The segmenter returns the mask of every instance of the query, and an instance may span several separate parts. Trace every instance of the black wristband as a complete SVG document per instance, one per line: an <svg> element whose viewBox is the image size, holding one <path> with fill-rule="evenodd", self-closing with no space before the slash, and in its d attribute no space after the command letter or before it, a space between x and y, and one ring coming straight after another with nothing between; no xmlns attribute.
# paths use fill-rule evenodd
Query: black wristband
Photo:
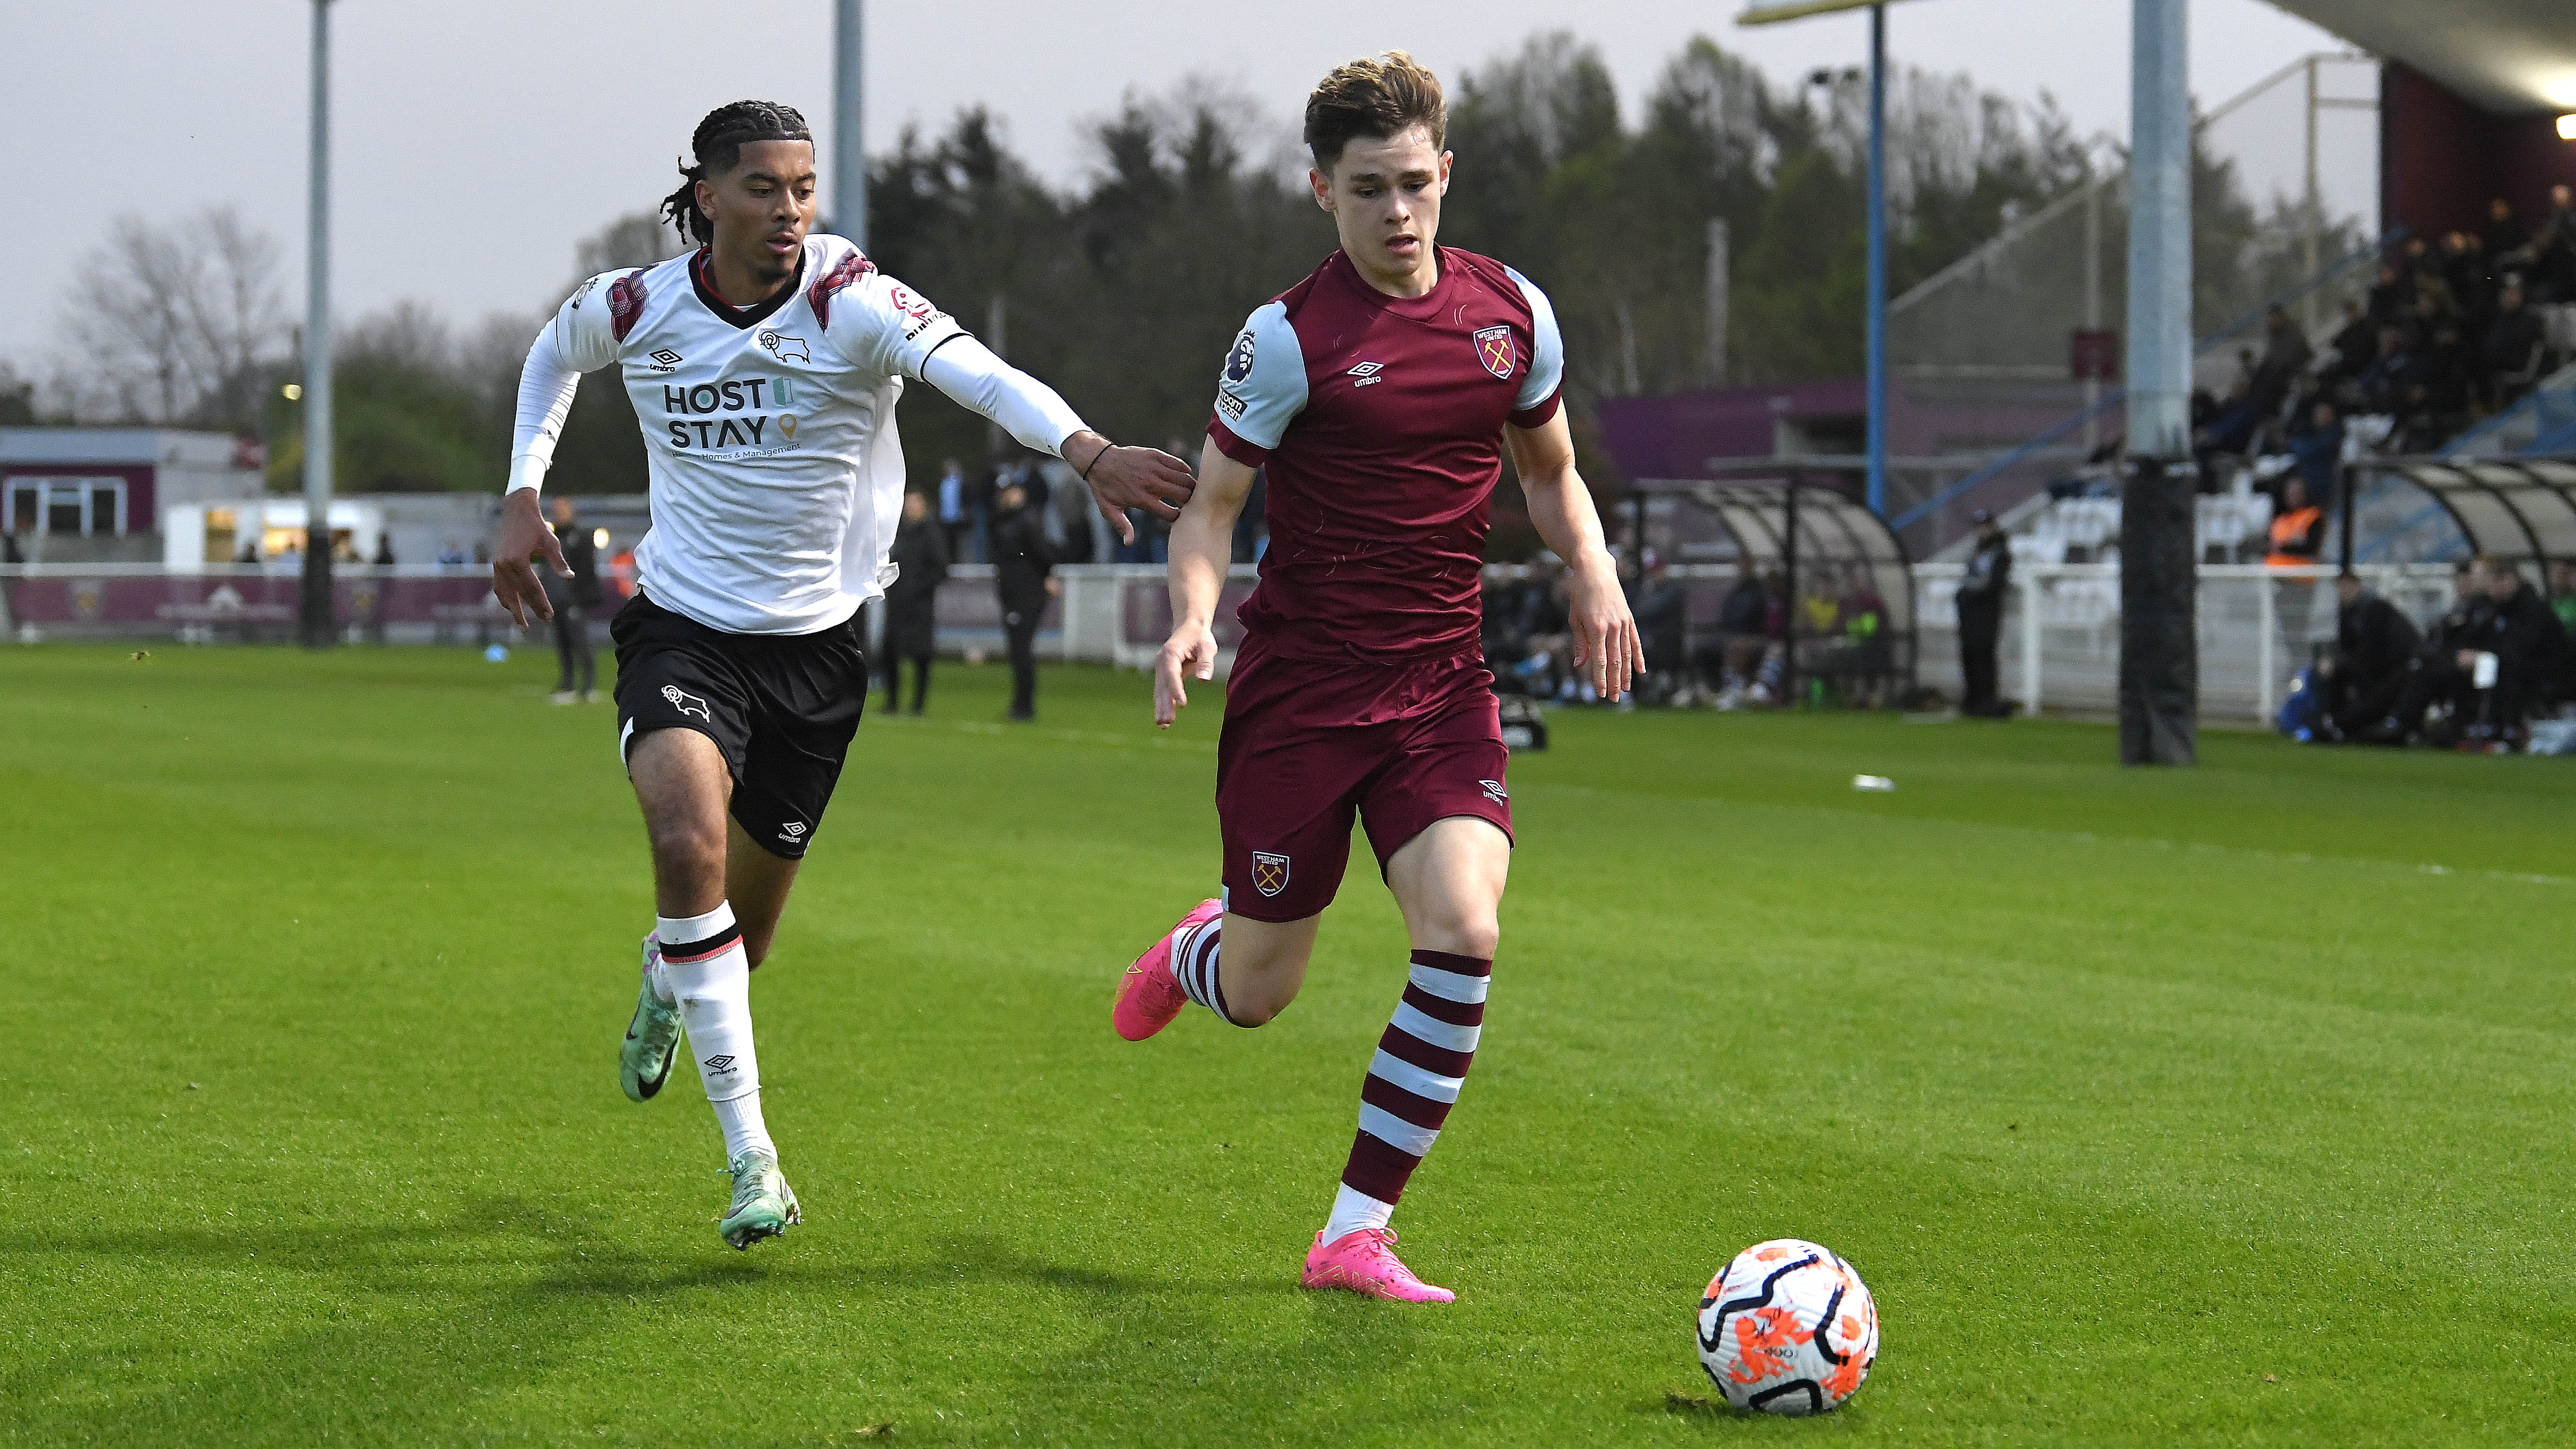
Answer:
<svg viewBox="0 0 2576 1449"><path fill-rule="evenodd" d="M1078 474L1078 478L1087 484L1089 474L1107 452L1111 450L1117 445L1104 441L1104 447L1096 452L1093 459Z"/></svg>

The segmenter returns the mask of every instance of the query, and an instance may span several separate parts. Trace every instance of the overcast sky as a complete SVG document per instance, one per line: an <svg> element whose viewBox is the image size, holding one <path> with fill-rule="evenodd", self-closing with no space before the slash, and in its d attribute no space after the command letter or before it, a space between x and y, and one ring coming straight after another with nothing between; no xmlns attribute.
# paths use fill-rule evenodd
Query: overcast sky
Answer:
<svg viewBox="0 0 2576 1449"><path fill-rule="evenodd" d="M751 95L797 104L825 132L831 107L831 7L825 0L436 0L340 0L333 6L335 307L343 320L413 297L460 321L553 306L571 276L577 239L667 193L694 122L713 105ZM936 130L961 107L981 103L1006 119L1009 143L1053 182L1073 183L1088 164L1079 129L1133 88L1157 92L1191 72L1238 84L1265 100L1283 127L1324 69L1356 54L1403 46L1449 77L1545 28L1571 25L1607 57L1632 122L1664 62L1697 31L1755 59L1777 80L1865 59L1866 21L1841 15L1746 32L1731 25L1740 0L1565 6L1561 0L1310 0L1292 10L1196 0L987 0L899 5L868 6L865 121L870 151L886 149L906 122ZM62 295L85 254L123 212L165 221L210 203L233 203L285 245L289 304L301 316L310 5L294 0L85 0L14 8L0 55L0 155L16 220L0 234L0 356L38 365L53 346ZM2021 98L2052 90L2084 129L2126 137L2129 5L2121 0L1924 0L1890 9L1891 52L1899 63L1970 73L1983 85ZM2191 58L2195 96L2212 105L2334 38L2257 0L2194 0ZM2337 121L2345 153L2366 151L2367 126L2356 118ZM2261 125L2294 149L2297 106Z"/></svg>

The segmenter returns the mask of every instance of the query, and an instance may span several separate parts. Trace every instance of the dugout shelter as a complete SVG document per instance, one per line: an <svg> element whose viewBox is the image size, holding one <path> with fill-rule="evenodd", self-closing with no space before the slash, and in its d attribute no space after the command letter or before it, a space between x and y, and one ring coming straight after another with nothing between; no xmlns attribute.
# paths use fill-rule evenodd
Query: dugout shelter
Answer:
<svg viewBox="0 0 2576 1449"><path fill-rule="evenodd" d="M1669 561L1732 560L1712 571L1689 567L1691 576L1713 572L1712 587L1696 590L1688 616L1694 633L1713 632L1722 595L1743 577L1781 573L1790 607L1783 699L1801 699L1805 681L1823 678L1858 686L1880 682L1910 693L1916 670L1916 606L1911 557L1898 534L1858 496L1853 458L1793 456L1761 459L1709 459L1709 478L1639 480L1631 484L1629 535ZM1877 619L1866 631L1852 618L1823 619L1818 604L1849 598L1863 585L1881 601Z"/></svg>
<svg viewBox="0 0 2576 1449"><path fill-rule="evenodd" d="M2473 552L2531 566L2540 582L2552 562L2576 562L2576 453L2555 456L2498 458L2472 461L2422 457L2367 458L2351 465L2351 477L2341 492L2343 515L2341 564L2349 568L2355 561L2355 499L2374 479L2390 479L2424 494L2418 517L2446 516Z"/></svg>

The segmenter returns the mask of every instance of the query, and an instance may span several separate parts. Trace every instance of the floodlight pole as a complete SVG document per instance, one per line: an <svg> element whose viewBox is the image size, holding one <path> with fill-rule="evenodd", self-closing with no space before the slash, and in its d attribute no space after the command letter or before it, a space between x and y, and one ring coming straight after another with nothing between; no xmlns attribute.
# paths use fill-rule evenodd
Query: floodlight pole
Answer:
<svg viewBox="0 0 2576 1449"><path fill-rule="evenodd" d="M1870 106L1868 156L1867 270L1867 505L1880 519L1886 517L1888 380L1887 373L1888 278L1885 155L1886 5L1881 3L1870 6Z"/></svg>
<svg viewBox="0 0 2576 1449"><path fill-rule="evenodd" d="M302 406L304 410L304 475L307 522L299 616L301 641L308 648L328 647L335 639L330 512L333 484L332 346L329 283L328 0L314 0L312 28L308 224L308 316L305 332Z"/></svg>
<svg viewBox="0 0 2576 1449"><path fill-rule="evenodd" d="M2193 256L2192 207L2193 132L2188 84L2188 0L2133 0L2133 96L2126 409L2129 464L2122 514L2122 649L2119 678L2120 751L2123 764L2190 764L2196 757L2197 669L2195 527L2195 483L2189 410L2192 375Z"/></svg>
<svg viewBox="0 0 2576 1449"><path fill-rule="evenodd" d="M839 234L863 251L867 244L867 173L863 145L862 0L837 0L835 15L835 115L834 120L833 223Z"/></svg>

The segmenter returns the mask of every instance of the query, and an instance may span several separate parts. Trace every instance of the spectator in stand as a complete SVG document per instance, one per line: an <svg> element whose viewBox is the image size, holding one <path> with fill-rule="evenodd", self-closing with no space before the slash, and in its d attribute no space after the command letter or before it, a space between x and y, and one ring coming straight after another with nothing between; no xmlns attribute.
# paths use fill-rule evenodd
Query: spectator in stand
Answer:
<svg viewBox="0 0 2576 1449"><path fill-rule="evenodd" d="M973 516L969 496L970 491L965 471L958 458L950 457L943 460L937 490L937 524L944 536L949 559L953 561L964 557Z"/></svg>
<svg viewBox="0 0 2576 1449"><path fill-rule="evenodd" d="M2345 433L2333 403L2320 397L2312 403L2303 428L2290 434L2287 443L2308 499L2329 502L2336 497Z"/></svg>
<svg viewBox="0 0 2576 1449"><path fill-rule="evenodd" d="M2546 351L2546 327L2539 313L2526 304L2524 286L2518 281L2510 281L2504 286L2495 320L2488 331L2486 348L2487 394L2493 409L2502 410L2526 393L2541 374Z"/></svg>
<svg viewBox="0 0 2576 1449"><path fill-rule="evenodd" d="M2481 231L2482 249L2491 266L2503 266L2508 255L2521 251L2529 239L2529 230L2523 226L2510 202L2501 196L2491 199L2488 218Z"/></svg>
<svg viewBox="0 0 2576 1449"><path fill-rule="evenodd" d="M2499 265L2527 273L2534 301L2545 303L2576 301L2576 198L2566 183L2552 187L2550 211L2511 258L2499 258Z"/></svg>
<svg viewBox="0 0 2576 1449"><path fill-rule="evenodd" d="M2411 305L2413 289L2407 282L2401 269L2393 259L2380 263L2375 281L2368 293L2367 313L2375 321L2384 326L2398 325Z"/></svg>
<svg viewBox="0 0 2576 1449"><path fill-rule="evenodd" d="M466 565L467 557L461 545L456 540L448 539L434 560L439 568L460 568ZM257 562L256 544L246 546L243 562Z"/></svg>
<svg viewBox="0 0 2576 1449"><path fill-rule="evenodd" d="M1990 511L1979 508L1973 516L1977 529L1974 546L1956 596L1963 681L1962 716L1999 719L2008 717L2011 709L2000 701L1997 655L2002 615L2012 564L2010 540Z"/></svg>
<svg viewBox="0 0 2576 1449"><path fill-rule="evenodd" d="M374 567L393 567L397 563L389 532L380 532L378 536L378 546L371 561Z"/></svg>
<svg viewBox="0 0 2576 1449"><path fill-rule="evenodd" d="M1053 559L1047 547L1041 522L1024 483L1006 480L995 496L990 528L996 569L995 578L1013 676L1013 695L1007 718L1022 723L1035 719L1036 666L1034 643L1048 600L1061 594L1062 583L1052 576Z"/></svg>
<svg viewBox="0 0 2576 1449"><path fill-rule="evenodd" d="M1529 577L1521 585L1515 601L1515 617L1510 627L1524 651L1517 671L1526 682L1526 691L1541 698L1554 695L1572 680L1570 657L1572 638L1565 571L1558 555L1543 551L1533 562Z"/></svg>
<svg viewBox="0 0 2576 1449"><path fill-rule="evenodd" d="M2255 396L2265 404L2265 410L2289 392L2312 358L2312 348L2305 334L2281 306L2275 305L2268 310L2265 322L2265 349L2257 370Z"/></svg>
<svg viewBox="0 0 2576 1449"><path fill-rule="evenodd" d="M2550 571L2551 593L2551 607L2571 640L2576 640L2576 562L2562 561L2553 564Z"/></svg>
<svg viewBox="0 0 2576 1449"><path fill-rule="evenodd" d="M928 501L919 492L907 492L889 557L898 573L885 592L885 627L881 650L888 709L899 710L902 705L900 665L907 660L913 664L914 688L910 714L923 715L935 651L935 594L949 573L952 558L948 525L933 519Z"/></svg>
<svg viewBox="0 0 2576 1449"><path fill-rule="evenodd" d="M2338 742L2359 737L2392 713L2406 686L2409 670L2422 643L2420 631L2390 602L2366 589L2356 575L2346 570L2335 581L2339 607L2336 652L2317 666L2324 694L2325 738Z"/></svg>
<svg viewBox="0 0 2576 1449"><path fill-rule="evenodd" d="M2345 321L2330 343L2336 358L2320 379L2329 385L2357 381L2376 359L2379 347L2379 326L2369 315L2361 299L2351 298L2345 302Z"/></svg>
<svg viewBox="0 0 2576 1449"><path fill-rule="evenodd" d="M573 499L559 495L553 501L553 529L571 577L558 576L551 568L537 570L553 611L552 628L559 661L559 684L551 702L560 705L593 702L596 696L595 656L588 631L588 616L602 604L593 533L579 524Z"/></svg>

